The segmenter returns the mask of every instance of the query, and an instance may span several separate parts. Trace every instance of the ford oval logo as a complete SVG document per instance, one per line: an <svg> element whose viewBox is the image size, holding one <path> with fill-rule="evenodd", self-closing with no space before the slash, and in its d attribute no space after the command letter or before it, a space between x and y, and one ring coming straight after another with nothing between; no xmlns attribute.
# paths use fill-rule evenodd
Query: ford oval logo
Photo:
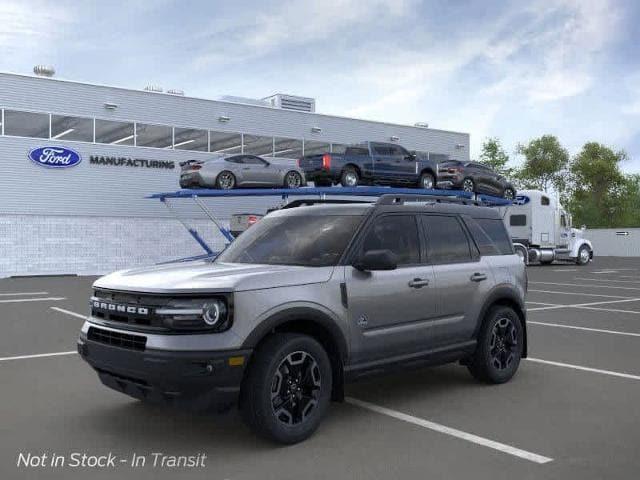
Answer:
<svg viewBox="0 0 640 480"><path fill-rule="evenodd" d="M27 156L35 163L41 166L52 168L67 168L72 167L78 164L82 161L81 155L73 150L64 147L50 146L32 149Z"/></svg>

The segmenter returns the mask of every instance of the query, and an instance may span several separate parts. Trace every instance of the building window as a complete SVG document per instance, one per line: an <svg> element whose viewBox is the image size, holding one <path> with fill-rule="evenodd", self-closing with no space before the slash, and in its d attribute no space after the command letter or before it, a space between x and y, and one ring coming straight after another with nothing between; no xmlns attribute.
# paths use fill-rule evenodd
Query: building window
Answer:
<svg viewBox="0 0 640 480"><path fill-rule="evenodd" d="M47 114L19 111L11 110L4 110L4 135L41 138L49 138L50 116Z"/></svg>
<svg viewBox="0 0 640 480"><path fill-rule="evenodd" d="M310 140L304 140L304 155L315 155L322 154L330 152L330 145L329 143Z"/></svg>
<svg viewBox="0 0 640 480"><path fill-rule="evenodd" d="M242 136L244 140L243 143L244 146L243 153L247 154L267 156L273 156L273 137L266 137L246 134Z"/></svg>
<svg viewBox="0 0 640 480"><path fill-rule="evenodd" d="M208 152L208 132L204 130L184 128L177 128L176 126L174 134L174 148L181 150L190 150Z"/></svg>
<svg viewBox="0 0 640 480"><path fill-rule="evenodd" d="M121 145L134 145L134 124L132 123L107 120L95 119L95 142L97 143Z"/></svg>
<svg viewBox="0 0 640 480"><path fill-rule="evenodd" d="M284 138L280 138L276 137L274 140L274 147L275 149L273 155L274 157L285 158L297 159L301 157L303 153L303 144L302 140Z"/></svg>
<svg viewBox="0 0 640 480"><path fill-rule="evenodd" d="M345 154L344 153L347 147L347 145L341 144L336 144L332 143L331 146L331 153L341 154Z"/></svg>
<svg viewBox="0 0 640 480"><path fill-rule="evenodd" d="M237 154L242 152L242 135L235 133L210 131L209 134L210 148L210 152L214 153L231 154Z"/></svg>
<svg viewBox="0 0 640 480"><path fill-rule="evenodd" d="M172 148L173 144L173 128L168 126L148 124L136 123L136 146L141 147L168 148Z"/></svg>
<svg viewBox="0 0 640 480"><path fill-rule="evenodd" d="M51 120L51 139L70 140L88 142L93 142L93 119L77 117L56 115L52 115Z"/></svg>

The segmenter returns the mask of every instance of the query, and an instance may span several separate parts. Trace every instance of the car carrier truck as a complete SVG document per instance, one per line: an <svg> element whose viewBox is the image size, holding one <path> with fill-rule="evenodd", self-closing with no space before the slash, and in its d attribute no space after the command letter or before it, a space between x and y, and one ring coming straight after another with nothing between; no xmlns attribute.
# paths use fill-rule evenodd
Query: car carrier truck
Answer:
<svg viewBox="0 0 640 480"><path fill-rule="evenodd" d="M529 190L519 192L512 205L499 207L517 253L522 256L526 264L534 263L549 264L556 260L572 261L580 265L587 265L593 258L593 248L591 242L584 237L585 226L580 229L572 228L572 221L571 216L554 198L542 191Z"/></svg>

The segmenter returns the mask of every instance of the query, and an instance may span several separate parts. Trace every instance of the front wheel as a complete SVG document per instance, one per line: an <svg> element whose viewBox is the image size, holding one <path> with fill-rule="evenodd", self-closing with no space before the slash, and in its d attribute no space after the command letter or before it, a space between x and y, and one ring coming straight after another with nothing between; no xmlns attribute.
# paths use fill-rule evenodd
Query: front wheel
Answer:
<svg viewBox="0 0 640 480"><path fill-rule="evenodd" d="M421 175L419 183L420 188L425 189L433 189L435 186L435 180L434 176L430 173L425 172Z"/></svg>
<svg viewBox="0 0 640 480"><path fill-rule="evenodd" d="M591 253L589 247L586 245L582 245L579 249L578 254L576 260L577 265L583 266L588 264L591 259Z"/></svg>
<svg viewBox="0 0 640 480"><path fill-rule="evenodd" d="M270 337L258 348L250 365L248 375L243 383L240 398L240 409L245 422L257 433L274 441L285 444L293 444L304 440L314 433L327 411L330 402L332 386L332 374L330 361L326 352L316 340L306 335L287 333L279 333Z"/></svg>
<svg viewBox="0 0 640 480"><path fill-rule="evenodd" d="M511 379L517 371L521 358L523 350L524 333L520 318L512 308L505 306L495 306L490 309L485 318L479 334L476 350L468 366L470 373L477 379L484 382L497 384L504 383Z"/></svg>
<svg viewBox="0 0 640 480"><path fill-rule="evenodd" d="M474 181L470 178L465 178L462 184L462 189L463 191L473 193L475 190L475 186Z"/></svg>

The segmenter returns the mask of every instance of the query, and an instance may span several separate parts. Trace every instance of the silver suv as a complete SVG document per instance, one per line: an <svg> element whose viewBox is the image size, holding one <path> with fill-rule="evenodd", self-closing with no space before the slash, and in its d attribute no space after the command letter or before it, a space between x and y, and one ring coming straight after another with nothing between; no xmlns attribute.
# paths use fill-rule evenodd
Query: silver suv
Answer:
<svg viewBox="0 0 640 480"><path fill-rule="evenodd" d="M90 315L81 330L77 348L105 385L136 398L198 408L224 408L238 402L245 421L256 431L281 443L297 443L314 433L332 400L341 401L345 382L367 374L410 366L460 361L477 379L491 383L504 383L514 375L527 350L525 315L526 271L523 263L515 253L499 214L491 208L385 195L374 204L318 205L283 209L269 214L231 244L215 259L126 270L105 276L95 282Z"/></svg>

